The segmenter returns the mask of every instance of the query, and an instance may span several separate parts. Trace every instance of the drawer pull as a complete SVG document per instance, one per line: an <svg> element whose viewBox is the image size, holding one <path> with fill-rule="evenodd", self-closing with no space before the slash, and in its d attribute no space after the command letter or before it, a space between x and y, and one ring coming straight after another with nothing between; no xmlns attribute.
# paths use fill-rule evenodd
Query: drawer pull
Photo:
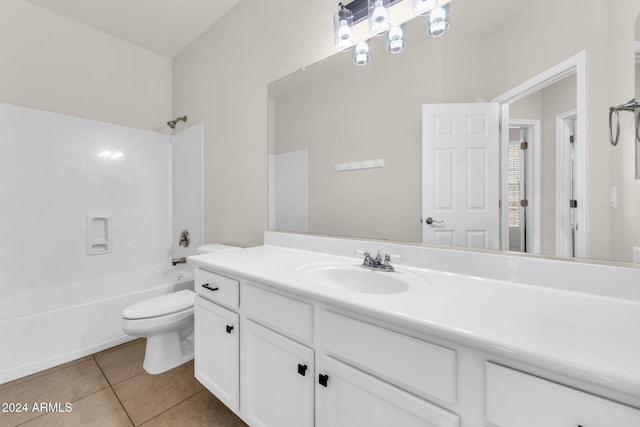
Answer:
<svg viewBox="0 0 640 427"><path fill-rule="evenodd" d="M307 371L308 367L307 365L298 364L298 374L302 375L300 376L305 376Z"/></svg>
<svg viewBox="0 0 640 427"><path fill-rule="evenodd" d="M226 326L226 331L229 335L233 331L234 327L235 326L227 325Z"/></svg>
<svg viewBox="0 0 640 427"><path fill-rule="evenodd" d="M327 387L329 376L324 374L319 374L319 384L325 387Z"/></svg>
<svg viewBox="0 0 640 427"><path fill-rule="evenodd" d="M202 287L208 290L213 291L217 291L220 289L217 287L213 288L208 285L210 284L203 284Z"/></svg>

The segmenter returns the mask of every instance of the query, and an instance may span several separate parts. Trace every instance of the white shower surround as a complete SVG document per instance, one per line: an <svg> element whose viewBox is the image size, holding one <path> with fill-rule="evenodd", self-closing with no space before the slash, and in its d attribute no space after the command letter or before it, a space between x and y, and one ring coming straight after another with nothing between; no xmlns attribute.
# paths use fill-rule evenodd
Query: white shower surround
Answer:
<svg viewBox="0 0 640 427"><path fill-rule="evenodd" d="M0 338L4 351L0 352L0 383L74 359L131 339L122 332L120 324L121 311L125 306L156 295L191 286L191 274L171 267L170 257L192 254L196 245L202 242L202 197L192 197L188 202L200 206L183 206L184 210L192 213L172 222L172 192L182 191L191 184L182 179L172 182L172 173L192 168L201 189L202 171L191 164L191 159L202 154L202 125L195 126L181 139L170 135L0 103L0 257L3 261L0 270ZM111 253L88 256L86 249L86 218L95 215L111 217ZM171 253L175 232L185 228L192 230L192 246L180 253ZM172 166L173 143L176 138L181 160Z"/></svg>

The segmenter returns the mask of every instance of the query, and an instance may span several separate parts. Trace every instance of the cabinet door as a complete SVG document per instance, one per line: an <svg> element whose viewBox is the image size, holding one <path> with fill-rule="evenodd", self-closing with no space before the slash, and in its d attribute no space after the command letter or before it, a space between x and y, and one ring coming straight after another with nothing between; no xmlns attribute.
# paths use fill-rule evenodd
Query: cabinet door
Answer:
<svg viewBox="0 0 640 427"><path fill-rule="evenodd" d="M241 403L243 416L252 427L298 427L313 426L314 404L314 351L252 321L242 318L241 355Z"/></svg>
<svg viewBox="0 0 640 427"><path fill-rule="evenodd" d="M195 376L202 384L231 409L237 413L239 406L239 320L238 315L198 296L196 297L194 313L195 327L194 341L195 347Z"/></svg>
<svg viewBox="0 0 640 427"><path fill-rule="evenodd" d="M508 427L514 426L523 427L636 427L640 426L640 411L608 400L527 374L491 363L486 363L486 402L487 420L491 426Z"/></svg>
<svg viewBox="0 0 640 427"><path fill-rule="evenodd" d="M318 371L318 384L316 388L316 413L317 427L386 427L391 426L414 427L459 427L460 421L459 416L430 403L376 378L329 357L323 357L322 366Z"/></svg>

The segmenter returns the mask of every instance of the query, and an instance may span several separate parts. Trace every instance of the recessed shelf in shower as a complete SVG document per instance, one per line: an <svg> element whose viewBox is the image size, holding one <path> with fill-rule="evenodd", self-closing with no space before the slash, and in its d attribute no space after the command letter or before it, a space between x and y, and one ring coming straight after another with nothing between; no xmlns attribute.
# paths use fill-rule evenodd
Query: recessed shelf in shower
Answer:
<svg viewBox="0 0 640 427"><path fill-rule="evenodd" d="M86 254L91 255L106 254L111 252L111 218L107 215L91 215L86 217Z"/></svg>

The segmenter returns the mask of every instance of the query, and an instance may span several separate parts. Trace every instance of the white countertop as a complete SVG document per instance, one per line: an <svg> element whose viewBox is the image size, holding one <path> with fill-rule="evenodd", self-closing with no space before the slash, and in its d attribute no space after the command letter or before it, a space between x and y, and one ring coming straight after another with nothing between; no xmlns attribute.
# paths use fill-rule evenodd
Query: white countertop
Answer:
<svg viewBox="0 0 640 427"><path fill-rule="evenodd" d="M431 282L424 286L411 286L406 292L395 294L367 294L332 288L312 283L297 272L302 265L321 262L347 262L355 265L361 262L360 258L337 256L315 252L266 245L237 251L188 257L189 262L206 269L237 276L395 324L402 327L480 349L495 354L570 376L640 398L640 302L631 300L449 273L421 268L397 266L398 271L410 271L426 277Z"/></svg>

